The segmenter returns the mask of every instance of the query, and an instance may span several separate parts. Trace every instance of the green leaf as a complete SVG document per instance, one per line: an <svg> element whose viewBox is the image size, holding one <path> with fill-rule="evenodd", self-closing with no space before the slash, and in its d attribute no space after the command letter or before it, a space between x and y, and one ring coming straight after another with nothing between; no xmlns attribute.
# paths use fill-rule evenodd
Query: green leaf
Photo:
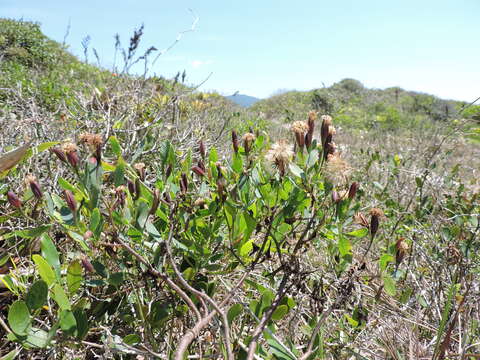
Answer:
<svg viewBox="0 0 480 360"><path fill-rule="evenodd" d="M1 357L0 356L0 360L14 360L19 353L20 353L21 349L14 349L5 355Z"/></svg>
<svg viewBox="0 0 480 360"><path fill-rule="evenodd" d="M94 233L97 238L100 234L102 229L102 219L99 208L95 208L92 212L91 216L89 229Z"/></svg>
<svg viewBox="0 0 480 360"><path fill-rule="evenodd" d="M63 331L67 334L69 334L73 333L76 329L77 325L75 317L71 310L64 310L60 312L59 320L60 326Z"/></svg>
<svg viewBox="0 0 480 360"><path fill-rule="evenodd" d="M241 313L243 309L243 305L239 303L232 305L229 309L227 313L227 317L229 325L230 324L232 324L233 320Z"/></svg>
<svg viewBox="0 0 480 360"><path fill-rule="evenodd" d="M51 238L47 234L43 234L41 238L41 250L43 258L53 267L57 276L57 279L60 279L60 265L59 254Z"/></svg>
<svg viewBox="0 0 480 360"><path fill-rule="evenodd" d="M339 251L342 257L347 255L351 255L351 251L352 247L350 242L348 238L344 236L339 236Z"/></svg>
<svg viewBox="0 0 480 360"><path fill-rule="evenodd" d="M29 329L30 329L32 322L27 304L23 301L16 301L10 306L8 314L8 322L12 331L16 334L22 336L27 335Z"/></svg>
<svg viewBox="0 0 480 360"><path fill-rule="evenodd" d="M64 179L60 177L58 180L59 185L64 189L67 190L72 191L72 193L75 193L77 190L74 185L71 184L71 183Z"/></svg>
<svg viewBox="0 0 480 360"><path fill-rule="evenodd" d="M84 310L80 309L75 309L73 313L76 321L77 327L77 338L79 339L83 339L86 335L88 332L89 327L88 323L88 319Z"/></svg>
<svg viewBox="0 0 480 360"><path fill-rule="evenodd" d="M314 166L318 161L319 157L319 153L317 149L314 149L309 153L307 161L307 169L308 169Z"/></svg>
<svg viewBox="0 0 480 360"><path fill-rule="evenodd" d="M62 310L71 310L71 307L70 302L63 288L60 284L59 285L58 283L54 285L53 292L53 297L54 299Z"/></svg>
<svg viewBox="0 0 480 360"><path fill-rule="evenodd" d="M248 256L248 254L252 251L253 247L253 240L250 240L246 242L240 247L239 254L242 257Z"/></svg>
<svg viewBox="0 0 480 360"><path fill-rule="evenodd" d="M239 154L235 153L233 155L232 169L238 174L242 173L243 169L243 163L242 158Z"/></svg>
<svg viewBox="0 0 480 360"><path fill-rule="evenodd" d="M33 311L40 308L47 302L48 294L48 286L46 282L42 280L39 280L33 283L28 292L26 298L26 303L29 309Z"/></svg>
<svg viewBox="0 0 480 360"><path fill-rule="evenodd" d="M304 171L297 165L295 163L291 163L289 166L290 170L294 176L301 177L304 175Z"/></svg>
<svg viewBox="0 0 480 360"><path fill-rule="evenodd" d="M141 342L141 337L137 334L129 334L123 338L123 342L128 345L135 345Z"/></svg>
<svg viewBox="0 0 480 360"><path fill-rule="evenodd" d="M394 261L394 257L390 254L383 254L380 258L379 262L380 268L383 272L385 270L388 264L389 263Z"/></svg>
<svg viewBox="0 0 480 360"><path fill-rule="evenodd" d="M272 315L272 320L277 321L282 320L287 313L288 313L289 309L287 305L279 305L275 310Z"/></svg>
<svg viewBox="0 0 480 360"><path fill-rule="evenodd" d="M298 357L294 356L290 350L285 348L285 346L280 343L276 340L272 338L268 338L267 342L270 348L271 353L275 356L275 359L282 360L296 360L297 358Z"/></svg>
<svg viewBox="0 0 480 360"><path fill-rule="evenodd" d="M83 279L82 272L82 266L79 260L73 260L75 261L71 262L67 269L67 286L68 290L71 295L75 294L80 287L82 283Z"/></svg>
<svg viewBox="0 0 480 360"><path fill-rule="evenodd" d="M114 182L115 186L119 186L124 184L125 182L125 170L126 164L122 157L119 157L116 166L115 170L113 173Z"/></svg>
<svg viewBox="0 0 480 360"><path fill-rule="evenodd" d="M359 323L359 322L350 316L346 314L345 315L345 316L347 320L352 327L358 327Z"/></svg>
<svg viewBox="0 0 480 360"><path fill-rule="evenodd" d="M396 286L395 282L392 277L388 274L384 274L382 277L384 285L385 290L387 294L391 296L395 296L396 292Z"/></svg>
<svg viewBox="0 0 480 360"><path fill-rule="evenodd" d="M110 136L110 137L108 140L112 149L112 150L117 157L120 157L122 154L122 149L119 143L117 138L114 136Z"/></svg>
<svg viewBox="0 0 480 360"><path fill-rule="evenodd" d="M41 278L45 281L48 286L50 286L55 282L56 278L56 276L54 272L46 260L41 256L37 254L33 254L35 255L32 255L32 259L34 262L37 268L37 270Z"/></svg>
<svg viewBox="0 0 480 360"><path fill-rule="evenodd" d="M49 341L49 337L47 332L41 329L33 327L31 327L28 332L27 337L22 343L24 346L31 347L44 348L48 345Z"/></svg>
<svg viewBox="0 0 480 360"><path fill-rule="evenodd" d="M365 236L368 235L369 231L367 228L363 227L362 228L352 231L348 233L346 233L346 235L355 237L360 238Z"/></svg>

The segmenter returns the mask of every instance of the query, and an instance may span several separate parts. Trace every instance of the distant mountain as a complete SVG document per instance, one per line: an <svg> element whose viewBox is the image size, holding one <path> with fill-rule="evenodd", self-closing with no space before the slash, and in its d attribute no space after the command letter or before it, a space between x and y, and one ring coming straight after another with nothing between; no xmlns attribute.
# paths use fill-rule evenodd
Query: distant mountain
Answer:
<svg viewBox="0 0 480 360"><path fill-rule="evenodd" d="M240 94L234 94L236 95L227 96L226 98L243 107L248 107L252 105L261 99L254 97L246 95Z"/></svg>

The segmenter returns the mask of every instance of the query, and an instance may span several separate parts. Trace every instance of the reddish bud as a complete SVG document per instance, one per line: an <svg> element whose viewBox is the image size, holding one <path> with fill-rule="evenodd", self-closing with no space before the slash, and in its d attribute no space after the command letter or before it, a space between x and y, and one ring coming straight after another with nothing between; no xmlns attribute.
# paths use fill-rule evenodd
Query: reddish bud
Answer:
<svg viewBox="0 0 480 360"><path fill-rule="evenodd" d="M16 208L20 208L22 204L21 200L18 197L13 191L8 191L7 194L7 198L10 205Z"/></svg>
<svg viewBox="0 0 480 360"><path fill-rule="evenodd" d="M150 214L155 214L155 213L158 208L160 200L160 190L156 188L153 194L153 198L152 205L150 210Z"/></svg>
<svg viewBox="0 0 480 360"><path fill-rule="evenodd" d="M27 175L26 179L26 183L30 186L32 192L37 199L41 199L43 195L43 194L38 183L33 175Z"/></svg>
<svg viewBox="0 0 480 360"><path fill-rule="evenodd" d="M182 173L181 175L180 184L181 192L185 194L188 190L188 180L186 174Z"/></svg>
<svg viewBox="0 0 480 360"><path fill-rule="evenodd" d="M80 162L80 160L77 151L71 151L65 154L69 163L72 167L77 168Z"/></svg>
<svg viewBox="0 0 480 360"><path fill-rule="evenodd" d="M239 144L238 143L238 136L235 130L232 130L232 142L233 148L235 153L238 153Z"/></svg>
<svg viewBox="0 0 480 360"><path fill-rule="evenodd" d="M171 164L169 164L166 169L165 174L167 179L171 174L173 169Z"/></svg>
<svg viewBox="0 0 480 360"><path fill-rule="evenodd" d="M332 191L332 199L334 203L336 203L340 202L341 199L337 191L333 190L335 191Z"/></svg>
<svg viewBox="0 0 480 360"><path fill-rule="evenodd" d="M61 161L66 163L67 162L67 158L65 152L59 148L57 147L52 147L54 148L50 148L49 151L50 152L56 155L57 158Z"/></svg>
<svg viewBox="0 0 480 360"><path fill-rule="evenodd" d="M357 182L353 182L350 187L349 190L348 194L348 198L352 200L355 196L359 187L359 183Z"/></svg>
<svg viewBox="0 0 480 360"><path fill-rule="evenodd" d="M193 166L192 169L192 171L196 173L197 175L201 177L205 176L205 174L206 174L204 170L198 166Z"/></svg>
<svg viewBox="0 0 480 360"><path fill-rule="evenodd" d="M135 185L131 180L127 180L127 185L129 192L132 197L135 197L136 192L135 189Z"/></svg>
<svg viewBox="0 0 480 360"><path fill-rule="evenodd" d="M77 207L77 203L74 196L72 192L68 190L65 190L64 193L65 200L69 208L72 212L76 212Z"/></svg>
<svg viewBox="0 0 480 360"><path fill-rule="evenodd" d="M199 145L199 151L202 158L205 159L206 155L206 151L205 146L202 140L200 140Z"/></svg>
<svg viewBox="0 0 480 360"><path fill-rule="evenodd" d="M81 261L83 267L86 272L91 272L91 273L95 272L95 270L93 266L89 260L85 257L84 256Z"/></svg>

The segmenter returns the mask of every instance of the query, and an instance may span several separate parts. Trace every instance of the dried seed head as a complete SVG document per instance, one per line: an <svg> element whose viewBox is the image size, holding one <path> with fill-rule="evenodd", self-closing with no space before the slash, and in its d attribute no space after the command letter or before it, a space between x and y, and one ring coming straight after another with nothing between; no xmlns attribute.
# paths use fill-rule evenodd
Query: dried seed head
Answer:
<svg viewBox="0 0 480 360"><path fill-rule="evenodd" d="M62 149L57 147L52 147L54 148L50 148L49 151L50 152L56 155L57 158L61 161L66 163L67 161L66 155Z"/></svg>
<svg viewBox="0 0 480 360"><path fill-rule="evenodd" d="M399 265L403 260L409 249L409 248L408 244L403 237L400 237L397 241L395 245L396 251L396 264Z"/></svg>
<svg viewBox="0 0 480 360"><path fill-rule="evenodd" d="M325 175L327 180L335 186L339 186L345 184L351 171L351 169L347 162L342 159L339 154L329 154L327 160L325 171Z"/></svg>
<svg viewBox="0 0 480 360"><path fill-rule="evenodd" d="M134 167L137 172L138 175L141 181L144 181L145 179L145 164L141 162L139 163L134 164Z"/></svg>
<svg viewBox="0 0 480 360"><path fill-rule="evenodd" d="M199 198L194 201L194 206L202 208L205 208L206 203L205 199L201 198Z"/></svg>
<svg viewBox="0 0 480 360"><path fill-rule="evenodd" d="M291 124L291 130L296 134L298 133L302 135L303 136L306 134L309 129L309 128L308 124L304 121L296 121Z"/></svg>
<svg viewBox="0 0 480 360"><path fill-rule="evenodd" d="M30 174L26 176L25 181L27 185L31 187L32 192L37 199L41 199L43 194L37 181L35 176L34 176Z"/></svg>
<svg viewBox="0 0 480 360"><path fill-rule="evenodd" d="M65 153L67 154L71 152L74 152L78 150L78 148L74 143L68 142L64 144L63 144L62 148Z"/></svg>
<svg viewBox="0 0 480 360"><path fill-rule="evenodd" d="M312 110L308 112L308 119L309 123L310 121L314 122L317 118L317 112Z"/></svg>
<svg viewBox="0 0 480 360"><path fill-rule="evenodd" d="M22 204L22 203L18 196L12 191L8 191L7 194L7 198L10 205L16 208L21 208Z"/></svg>
<svg viewBox="0 0 480 360"><path fill-rule="evenodd" d="M267 153L265 157L268 161L272 162L278 169L281 175L285 175L286 169L294 155L294 153L291 145L284 140L281 140L273 144L271 148Z"/></svg>
<svg viewBox="0 0 480 360"><path fill-rule="evenodd" d="M462 258L462 255L459 249L453 244L449 244L447 250L447 263L450 265L454 265L460 263Z"/></svg>
<svg viewBox="0 0 480 360"><path fill-rule="evenodd" d="M363 226L367 228L369 228L369 223L365 216L361 213L359 212L354 215L354 221L355 223Z"/></svg>
<svg viewBox="0 0 480 360"><path fill-rule="evenodd" d="M256 136L252 133L245 133L242 137L244 149L246 154L250 153L251 145L256 138Z"/></svg>
<svg viewBox="0 0 480 360"><path fill-rule="evenodd" d="M77 209L77 203L74 196L72 192L68 190L65 190L64 193L65 200L67 204L67 205L72 212L75 213Z"/></svg>

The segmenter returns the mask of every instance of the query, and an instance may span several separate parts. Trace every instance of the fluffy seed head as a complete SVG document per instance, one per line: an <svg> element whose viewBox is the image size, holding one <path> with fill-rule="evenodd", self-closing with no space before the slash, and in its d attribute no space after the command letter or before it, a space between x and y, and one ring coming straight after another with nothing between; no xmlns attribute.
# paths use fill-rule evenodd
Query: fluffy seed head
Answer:
<svg viewBox="0 0 480 360"><path fill-rule="evenodd" d="M281 175L284 175L286 168L294 155L292 148L292 146L285 141L283 139L272 145L271 149L266 153L266 159L276 165Z"/></svg>
<svg viewBox="0 0 480 360"><path fill-rule="evenodd" d="M326 177L329 182L336 186L345 184L351 171L351 169L347 162L342 159L339 154L328 154L327 161L325 171Z"/></svg>

